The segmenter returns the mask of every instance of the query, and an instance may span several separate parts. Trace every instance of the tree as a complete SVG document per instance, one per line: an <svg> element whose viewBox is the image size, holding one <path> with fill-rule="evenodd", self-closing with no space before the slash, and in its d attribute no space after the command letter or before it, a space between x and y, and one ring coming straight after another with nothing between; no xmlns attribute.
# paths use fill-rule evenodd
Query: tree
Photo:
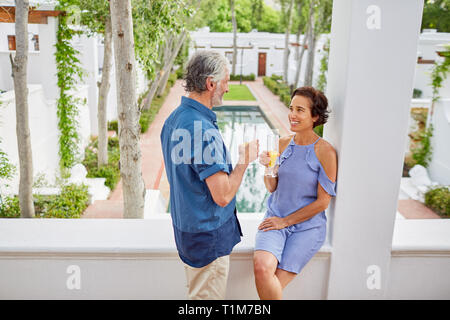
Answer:
<svg viewBox="0 0 450 320"><path fill-rule="evenodd" d="M249 32L253 29L263 32L282 33L285 31L281 21L281 17L280 12L267 5L261 0L234 0L234 5L237 28L237 32ZM233 30L231 11L229 0L202 0L199 14L200 20L204 23L200 26L208 26L211 32L232 32Z"/></svg>
<svg viewBox="0 0 450 320"><path fill-rule="evenodd" d="M109 5L107 0L80 0L79 7L85 9L81 11L81 24L88 28L88 35L99 34L103 34L104 44L102 75L101 80L98 84L99 89L98 96L98 110L97 114L98 124L98 143L97 162L98 168L108 164L108 146L107 123L107 110L108 94L110 87L110 77L112 65L112 35L111 18L109 10Z"/></svg>
<svg viewBox="0 0 450 320"><path fill-rule="evenodd" d="M134 33L136 49L136 55L148 78L150 80L148 93L143 100L141 108L146 109L150 108L154 95L159 94L163 91L165 87L176 57L187 36L184 26L187 23L186 18L192 14L192 1L187 3L185 0L133 0L133 11ZM198 0L194 2L198 4Z"/></svg>
<svg viewBox="0 0 450 320"><path fill-rule="evenodd" d="M27 74L28 52L28 20L29 4L28 0L16 0L15 22L16 50L15 59L10 55L14 85L16 108L16 133L17 137L20 173L19 192L19 204L22 218L33 218L35 214L32 191L33 179L33 168L31 142L29 124L28 101Z"/></svg>
<svg viewBox="0 0 450 320"><path fill-rule="evenodd" d="M131 0L110 0L110 6L115 62L117 94L119 129L120 163L120 168L123 187L124 209L124 218L143 218L144 207L145 187L142 175L141 167L140 134L139 120L140 114L136 99L136 72L137 64L135 58Z"/></svg>
<svg viewBox="0 0 450 320"><path fill-rule="evenodd" d="M236 2L233 0L229 0L229 4L231 9L232 18L233 32L233 49L232 66L232 70L231 74L234 75L236 74L236 70L237 52L237 24L235 14L234 3Z"/></svg>
<svg viewBox="0 0 450 320"><path fill-rule="evenodd" d="M308 62L306 68L304 86L311 86L313 78L313 71L316 45L319 35L323 33L329 33L331 26L331 22L332 0L325 0L319 1L315 0L311 0L310 15L310 23L308 41Z"/></svg>
<svg viewBox="0 0 450 320"><path fill-rule="evenodd" d="M285 45L283 57L283 81L288 82L289 59L289 44L290 34L292 19L292 11L294 0L280 0L281 7L285 30Z"/></svg>
<svg viewBox="0 0 450 320"><path fill-rule="evenodd" d="M426 28L430 28L437 29L438 32L450 32L450 1L446 0L425 0L422 22L422 29Z"/></svg>
<svg viewBox="0 0 450 320"><path fill-rule="evenodd" d="M298 85L301 69L304 53L307 47L306 44L306 35L309 29L309 26L307 22L307 18L305 12L306 12L305 8L308 8L306 1L302 0L297 0L296 4L297 6L297 16L298 24L296 37L296 41L299 45L296 48L296 59L297 63L293 86L297 87ZM303 42L300 44L300 35L304 34ZM301 48L299 51L299 46Z"/></svg>

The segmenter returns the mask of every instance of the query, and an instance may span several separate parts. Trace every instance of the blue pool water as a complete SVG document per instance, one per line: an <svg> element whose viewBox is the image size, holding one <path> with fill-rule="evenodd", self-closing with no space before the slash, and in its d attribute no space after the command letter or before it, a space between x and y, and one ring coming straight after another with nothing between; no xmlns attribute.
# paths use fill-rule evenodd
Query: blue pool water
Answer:
<svg viewBox="0 0 450 320"><path fill-rule="evenodd" d="M228 150L230 151L233 167L234 167L238 160L238 146L244 142L244 129L247 137L255 137L259 139L260 151L267 150L267 136L272 133L274 127L258 106L221 106L212 108L217 115L218 126ZM265 187L263 179L264 171L264 167L256 161L249 165L244 176L241 186L236 196L238 212L242 213L265 212L267 200L269 194Z"/></svg>

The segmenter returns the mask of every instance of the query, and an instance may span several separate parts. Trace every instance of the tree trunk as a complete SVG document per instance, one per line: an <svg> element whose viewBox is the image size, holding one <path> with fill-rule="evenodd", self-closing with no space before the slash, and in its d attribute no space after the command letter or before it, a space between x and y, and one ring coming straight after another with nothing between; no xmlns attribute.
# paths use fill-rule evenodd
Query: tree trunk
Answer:
<svg viewBox="0 0 450 320"><path fill-rule="evenodd" d="M315 49L317 41L317 36L315 35L314 34L308 46L308 59L306 68L305 81L304 85L307 86L312 86L313 82L313 74L315 53Z"/></svg>
<svg viewBox="0 0 450 320"><path fill-rule="evenodd" d="M33 180L33 168L31 142L29 125L28 102L27 73L28 49L28 18L29 4L28 0L16 0L15 24L16 46L16 52L14 60L10 54L14 84L16 111L16 130L18 149L20 171L19 194L19 204L22 218L33 218L35 215L32 190Z"/></svg>
<svg viewBox="0 0 450 320"><path fill-rule="evenodd" d="M232 68L232 75L235 75L236 73L237 50L237 24L235 15L234 4L234 0L230 0L230 6L232 15L233 35L233 49Z"/></svg>
<svg viewBox="0 0 450 320"><path fill-rule="evenodd" d="M286 25L285 40L285 44L283 62L283 77L285 82L288 82L289 59L289 44L290 32L292 13L292 9L294 1L295 0L290 0L288 8L286 14Z"/></svg>
<svg viewBox="0 0 450 320"><path fill-rule="evenodd" d="M302 62L305 50L305 46L306 34L303 42L302 47L299 54L297 61L297 65L295 77L294 82L294 86L297 87L299 81L302 64Z"/></svg>
<svg viewBox="0 0 450 320"><path fill-rule="evenodd" d="M149 91L147 95L144 99L142 110L148 110L151 106L152 101L155 95L158 88L158 87L162 72L162 70L160 70L160 71L156 73L155 78L151 84L150 87Z"/></svg>
<svg viewBox="0 0 450 320"><path fill-rule="evenodd" d="M135 59L131 4L131 0L111 0L110 5L114 50L116 77L119 130L120 162L120 168L123 187L124 209L123 218L143 218L144 208L145 186L142 176L141 165L140 134L139 118L140 114L136 99L136 71L137 63Z"/></svg>
<svg viewBox="0 0 450 320"><path fill-rule="evenodd" d="M169 60L168 61L163 70L164 70L163 77L160 79L158 87L159 87L157 95L162 95L165 89L174 63L179 51L181 48L186 38L187 34L188 33L184 30L180 35L178 39L177 40L175 48L171 51Z"/></svg>
<svg viewBox="0 0 450 320"><path fill-rule="evenodd" d="M110 87L110 77L112 54L112 39L111 18L107 17L105 22L104 43L104 58L102 70L102 78L99 84L98 114L98 167L108 164L108 154L107 115L107 104L108 94Z"/></svg>
<svg viewBox="0 0 450 320"><path fill-rule="evenodd" d="M312 84L313 71L314 61L314 56L316 37L314 27L315 29L314 22L315 22L313 18L314 10L314 1L311 1L310 5L309 16L309 29L307 42L308 44L308 58L305 75L304 86L311 86Z"/></svg>

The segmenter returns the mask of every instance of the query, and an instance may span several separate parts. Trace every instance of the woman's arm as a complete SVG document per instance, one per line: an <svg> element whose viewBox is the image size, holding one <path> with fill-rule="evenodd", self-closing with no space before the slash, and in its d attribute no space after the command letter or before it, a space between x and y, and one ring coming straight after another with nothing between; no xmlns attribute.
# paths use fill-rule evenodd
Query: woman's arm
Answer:
<svg viewBox="0 0 450 320"><path fill-rule="evenodd" d="M264 183L268 192L272 193L276 190L278 182L278 177L273 177L264 175ZM292 136L286 136L288 137L284 137L280 138L279 142L279 146L280 156L289 143ZM260 156L260 163L266 167L266 170L270 160L269 151L264 151ZM278 165L277 165L275 170L278 171Z"/></svg>

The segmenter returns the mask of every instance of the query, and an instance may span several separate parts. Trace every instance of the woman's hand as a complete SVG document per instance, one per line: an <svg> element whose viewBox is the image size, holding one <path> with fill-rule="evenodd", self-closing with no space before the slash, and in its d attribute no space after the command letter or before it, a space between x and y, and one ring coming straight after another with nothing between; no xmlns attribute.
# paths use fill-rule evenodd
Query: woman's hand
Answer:
<svg viewBox="0 0 450 320"><path fill-rule="evenodd" d="M259 225L258 229L261 230L265 231L274 230L279 230L288 227L288 225L285 219L280 217L272 216L274 217L269 217L263 220L263 222Z"/></svg>

